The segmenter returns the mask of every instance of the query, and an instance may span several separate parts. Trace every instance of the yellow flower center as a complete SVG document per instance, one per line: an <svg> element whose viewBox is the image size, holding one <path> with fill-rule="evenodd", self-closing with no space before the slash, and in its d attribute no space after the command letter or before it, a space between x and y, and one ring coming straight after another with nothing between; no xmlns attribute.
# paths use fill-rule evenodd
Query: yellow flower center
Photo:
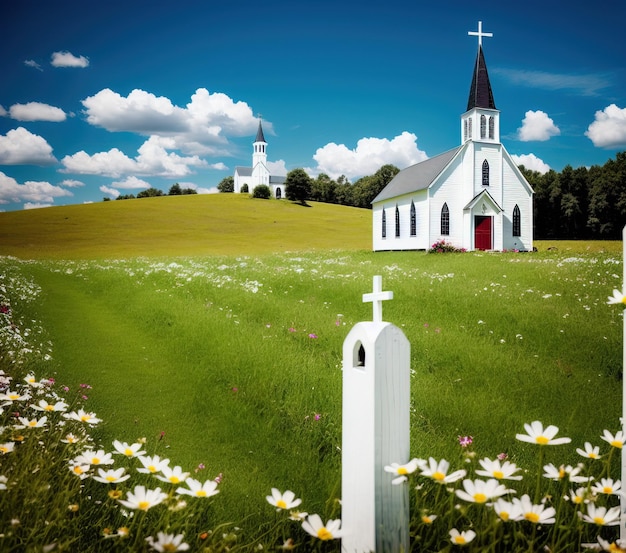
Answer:
<svg viewBox="0 0 626 553"><path fill-rule="evenodd" d="M132 449L128 448L126 448L124 452L125 455L130 457L133 456L134 453Z"/></svg>
<svg viewBox="0 0 626 553"><path fill-rule="evenodd" d="M46 411L54 411L54 406L49 404L44 407L45 412Z"/></svg>
<svg viewBox="0 0 626 553"><path fill-rule="evenodd" d="M501 479L504 477L504 473L502 471L496 470L494 471L493 472L493 477L497 479Z"/></svg>
<svg viewBox="0 0 626 553"><path fill-rule="evenodd" d="M592 453L589 453L588 457L592 459L598 459L598 455L594 452L590 452Z"/></svg>
<svg viewBox="0 0 626 553"><path fill-rule="evenodd" d="M157 472L157 468L153 465L151 465L146 468L152 473Z"/></svg>
<svg viewBox="0 0 626 553"><path fill-rule="evenodd" d="M207 494L206 491L201 489L196 492L196 496L201 497L206 497Z"/></svg>
<svg viewBox="0 0 626 553"><path fill-rule="evenodd" d="M322 527L322 528L318 530L317 535L319 539L324 540L328 540L333 539L333 534L324 527Z"/></svg>
<svg viewBox="0 0 626 553"><path fill-rule="evenodd" d="M524 518L529 521L533 523L537 523L540 519L540 517L537 513L531 512L524 514Z"/></svg>
<svg viewBox="0 0 626 553"><path fill-rule="evenodd" d="M460 545L464 545L466 544L466 540L464 536L460 535L459 536L455 536L454 541L455 544Z"/></svg>
<svg viewBox="0 0 626 553"><path fill-rule="evenodd" d="M37 421L35 420L31 420L33 421L29 421L28 425L31 427L36 427L37 423Z"/></svg>
<svg viewBox="0 0 626 553"><path fill-rule="evenodd" d="M605 521L603 517L594 517L594 521L597 525L601 525L601 526L605 524Z"/></svg>
<svg viewBox="0 0 626 553"><path fill-rule="evenodd" d="M129 529L126 527L120 527L117 532L119 536L125 537L129 535Z"/></svg>
<svg viewBox="0 0 626 553"><path fill-rule="evenodd" d="M549 438L546 437L542 435L543 436L540 436L536 437L536 442L541 445L545 445L549 443Z"/></svg>
<svg viewBox="0 0 626 553"><path fill-rule="evenodd" d="M122 492L118 490L111 490L108 492L108 496L113 499L119 499L121 496L122 498Z"/></svg>
<svg viewBox="0 0 626 553"><path fill-rule="evenodd" d="M5 453L7 453L9 450L9 448L5 446L0 446L0 452Z"/></svg>
<svg viewBox="0 0 626 553"><path fill-rule="evenodd" d="M506 521L510 520L509 519L510 514L509 513L505 511L501 511L499 515L502 520L506 522Z"/></svg>
<svg viewBox="0 0 626 553"><path fill-rule="evenodd" d="M573 498L573 502L577 504L581 504L583 502L583 498L580 496L576 496Z"/></svg>
<svg viewBox="0 0 626 553"><path fill-rule="evenodd" d="M95 457L91 460L91 464L97 465L100 464L101 460L99 458Z"/></svg>
<svg viewBox="0 0 626 553"><path fill-rule="evenodd" d="M176 476L171 476L170 478L169 476L169 481L174 484L176 484L180 483L180 479Z"/></svg>
<svg viewBox="0 0 626 553"><path fill-rule="evenodd" d="M117 479L112 475L107 475L106 478L107 481L109 482L113 482Z"/></svg>
<svg viewBox="0 0 626 553"><path fill-rule="evenodd" d="M486 495L482 493L478 492L480 493L475 493L473 497L475 502L478 503L485 503L487 500L488 499Z"/></svg>
<svg viewBox="0 0 626 553"><path fill-rule="evenodd" d="M75 466L73 469L73 472L76 474L80 475L84 473L83 469L79 466Z"/></svg>
<svg viewBox="0 0 626 553"><path fill-rule="evenodd" d="M611 442L611 446L615 447L619 449L621 449L623 445L624 444L620 441L618 440L614 440Z"/></svg>
<svg viewBox="0 0 626 553"><path fill-rule="evenodd" d="M397 470L397 474L402 475L407 475L408 473L407 469L404 467L399 467Z"/></svg>
<svg viewBox="0 0 626 553"><path fill-rule="evenodd" d="M285 501L281 499L276 502L276 507L283 509L286 509L286 503Z"/></svg>
<svg viewBox="0 0 626 553"><path fill-rule="evenodd" d="M606 487L603 487L603 493L608 494L612 494L613 492L613 488L608 486L604 486Z"/></svg>
<svg viewBox="0 0 626 553"><path fill-rule="evenodd" d="M86 414L80 416L80 420L83 422L86 422L90 420L91 418L91 416Z"/></svg>
<svg viewBox="0 0 626 553"><path fill-rule="evenodd" d="M429 516L425 515L424 514L421 518L422 522L425 524L431 524L433 521Z"/></svg>
<svg viewBox="0 0 626 553"><path fill-rule="evenodd" d="M563 467L560 467L559 472L559 478L562 479L565 477L566 473Z"/></svg>
<svg viewBox="0 0 626 553"><path fill-rule="evenodd" d="M150 502L146 501L140 501L138 504L138 508L142 510L148 510L148 509L150 506Z"/></svg>
<svg viewBox="0 0 626 553"><path fill-rule="evenodd" d="M626 304L626 295L622 297L621 302L622 303Z"/></svg>
<svg viewBox="0 0 626 553"><path fill-rule="evenodd" d="M441 472L435 472L434 474L433 472L432 478L437 481L441 482L445 480L445 474Z"/></svg>
<svg viewBox="0 0 626 553"><path fill-rule="evenodd" d="M20 396L17 394L11 394L8 396L10 400L15 400L19 398Z"/></svg>
<svg viewBox="0 0 626 553"><path fill-rule="evenodd" d="M174 552L178 550L176 545L174 544L168 543L162 545L164 553L165 552Z"/></svg>

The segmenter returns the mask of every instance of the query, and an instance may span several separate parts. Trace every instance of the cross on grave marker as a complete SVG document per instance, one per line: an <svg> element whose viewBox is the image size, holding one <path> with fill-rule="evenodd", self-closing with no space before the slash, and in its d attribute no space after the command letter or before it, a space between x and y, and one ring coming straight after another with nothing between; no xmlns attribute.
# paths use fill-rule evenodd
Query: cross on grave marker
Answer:
<svg viewBox="0 0 626 553"><path fill-rule="evenodd" d="M478 36L478 42L479 48L482 44L482 37L493 37L493 33L483 33L482 30L482 21L478 21L478 29L477 33L472 31L468 32L468 35L473 36Z"/></svg>
<svg viewBox="0 0 626 553"><path fill-rule="evenodd" d="M390 300L393 299L393 292L389 291L382 291L382 276L378 275L373 277L373 292L369 293L363 294L363 303L372 302L373 306L373 322L382 322L382 301Z"/></svg>

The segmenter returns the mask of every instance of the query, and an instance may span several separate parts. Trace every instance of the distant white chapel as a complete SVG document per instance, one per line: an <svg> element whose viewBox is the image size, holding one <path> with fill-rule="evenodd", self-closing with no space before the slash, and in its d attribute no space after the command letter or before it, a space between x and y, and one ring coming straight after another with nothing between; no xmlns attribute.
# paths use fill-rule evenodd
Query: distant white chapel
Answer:
<svg viewBox="0 0 626 553"><path fill-rule="evenodd" d="M260 119L255 140L253 146L252 167L239 166L235 167L234 180L234 193L242 193L242 186L245 193L246 191L244 185L247 185L247 192L252 193L255 187L262 184L267 185L270 189L274 198L280 199L284 197L285 193L285 176L271 175L267 165L267 143L264 136L261 120Z"/></svg>
<svg viewBox="0 0 626 553"><path fill-rule="evenodd" d="M373 250L422 250L441 240L466 250L533 250L533 190L509 154L500 142L500 114L495 105L482 47L482 38L493 34L482 32L482 22L478 22L478 32L467 33L478 37L478 49L466 112L461 115L460 125L461 145L455 148L400 171L378 195L373 201Z"/></svg>

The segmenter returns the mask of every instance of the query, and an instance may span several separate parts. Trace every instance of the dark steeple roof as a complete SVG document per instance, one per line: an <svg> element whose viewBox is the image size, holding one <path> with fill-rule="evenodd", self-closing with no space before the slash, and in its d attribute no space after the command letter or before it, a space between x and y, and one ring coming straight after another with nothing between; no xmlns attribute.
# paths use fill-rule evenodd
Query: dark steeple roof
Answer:
<svg viewBox="0 0 626 553"><path fill-rule="evenodd" d="M482 48L483 47L479 45L468 101L467 110L468 111L474 108L481 108L496 109Z"/></svg>
<svg viewBox="0 0 626 553"><path fill-rule="evenodd" d="M261 120L259 120L259 124L257 133L256 137L255 142L266 142L266 140L265 140L262 128Z"/></svg>

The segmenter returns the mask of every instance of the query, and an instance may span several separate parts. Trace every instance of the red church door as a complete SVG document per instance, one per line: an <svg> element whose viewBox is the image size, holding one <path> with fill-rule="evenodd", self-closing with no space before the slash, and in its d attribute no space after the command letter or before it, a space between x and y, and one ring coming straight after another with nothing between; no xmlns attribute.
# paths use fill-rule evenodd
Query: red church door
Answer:
<svg viewBox="0 0 626 553"><path fill-rule="evenodd" d="M484 250L492 250L492 217L488 216L475 216L475 249Z"/></svg>

